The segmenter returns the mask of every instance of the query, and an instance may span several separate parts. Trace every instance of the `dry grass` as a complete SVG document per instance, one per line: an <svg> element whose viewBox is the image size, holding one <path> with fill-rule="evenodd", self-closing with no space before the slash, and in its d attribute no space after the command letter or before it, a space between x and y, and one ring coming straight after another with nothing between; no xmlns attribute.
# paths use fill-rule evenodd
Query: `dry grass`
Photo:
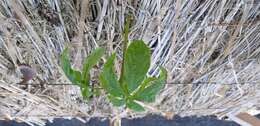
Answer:
<svg viewBox="0 0 260 126"><path fill-rule="evenodd" d="M44 89L32 85L29 90L24 90L17 84L21 77L17 69L17 63L27 63L37 70L37 77L31 83L69 83L63 74L58 61L59 55L66 45L71 47L74 67L80 68L84 57L94 48L99 46L108 48L107 54L116 51L120 60L121 50L121 35L126 13L133 13L135 20L130 32L130 39L143 39L152 49L152 63L149 75L158 75L158 64L163 65L167 68L169 75L167 85L158 97L156 103L148 105L149 112L170 113L182 115L208 115L213 114L221 116L246 110L253 107L259 107L260 98L260 66L259 62L260 46L260 3L255 0L193 0L187 1L179 0L173 1L169 0L139 1L129 0L128 2L120 0L85 0L81 3L70 0L63 1L57 0L37 0L37 3L33 0L0 0L0 7L0 110L1 118L20 120L29 123L45 124L43 119L51 119L55 117L62 117L75 115L88 117L95 116L114 117L115 115L129 117L145 115L147 113L134 113L126 111L119 115L124 109L113 108L104 96L97 97L86 103L82 102L78 87L72 86L61 86L45 85ZM174 85L169 82L179 83L218 82L214 84L184 85ZM100 68L100 64L93 72L93 79Z"/></svg>

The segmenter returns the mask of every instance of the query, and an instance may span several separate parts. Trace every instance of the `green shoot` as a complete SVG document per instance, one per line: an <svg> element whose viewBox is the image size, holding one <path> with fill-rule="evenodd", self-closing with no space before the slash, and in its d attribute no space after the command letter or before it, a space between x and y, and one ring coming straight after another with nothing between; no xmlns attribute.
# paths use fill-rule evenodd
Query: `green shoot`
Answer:
<svg viewBox="0 0 260 126"><path fill-rule="evenodd" d="M90 86L90 69L100 60L104 53L105 52L103 48L98 48L95 50L87 57L86 58L84 62L83 69L82 71L78 71L73 69L70 63L69 56L68 48L67 48L62 52L61 59L61 65L63 70L65 74L72 83L77 85L80 87L82 95L84 99L88 99L92 96L94 92L91 91Z"/></svg>

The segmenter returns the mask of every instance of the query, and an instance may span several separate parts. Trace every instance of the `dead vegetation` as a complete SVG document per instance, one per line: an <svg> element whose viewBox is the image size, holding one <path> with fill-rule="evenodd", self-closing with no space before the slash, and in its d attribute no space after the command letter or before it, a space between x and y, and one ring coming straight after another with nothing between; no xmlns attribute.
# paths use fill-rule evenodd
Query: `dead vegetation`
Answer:
<svg viewBox="0 0 260 126"><path fill-rule="evenodd" d="M127 13L132 13L134 18L129 39L143 39L152 49L152 62L149 75L158 75L158 64L165 66L168 71L168 83L157 99L156 103L147 105L149 112L163 113L167 115L178 114L182 116L189 115L209 115L214 114L221 117L231 113L235 113L259 106L260 59L260 3L256 0L192 0L188 1L178 0L157 0L151 1L141 0L137 1L131 0L126 1L120 0L86 0L82 1L68 0L64 1L56 0L0 0L0 114L2 119L14 119L30 123L44 124L43 119L51 119L55 117L89 117L93 116L114 117L122 116L127 117L143 116L147 113L123 112L123 108L115 108L107 101L104 95L97 97L86 103L82 99L78 88L72 85L58 85L58 83L70 83L63 74L58 61L61 51L67 46L71 47L74 68L81 68L82 60L92 49L100 46L107 48L107 54L117 51L119 60L121 56L121 35ZM21 81L21 75L17 69L20 63L28 64L36 70L37 76L27 90L22 89L17 83ZM95 79L100 69L101 63L92 74ZM45 84L43 88L32 84Z"/></svg>

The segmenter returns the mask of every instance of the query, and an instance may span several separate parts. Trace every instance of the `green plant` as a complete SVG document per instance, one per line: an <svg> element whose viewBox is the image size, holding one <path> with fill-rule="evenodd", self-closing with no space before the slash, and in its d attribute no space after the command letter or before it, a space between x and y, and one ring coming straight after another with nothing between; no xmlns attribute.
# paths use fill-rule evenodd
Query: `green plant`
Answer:
<svg viewBox="0 0 260 126"><path fill-rule="evenodd" d="M123 60L121 70L121 74L119 80L114 70L114 61L117 55L113 54L108 58L107 62L106 62L100 75L100 79L101 85L108 93L108 97L112 104L116 106L121 106L125 105L129 108L136 111L144 111L144 108L139 104L136 101L148 102L149 103L154 101L156 95L163 87L166 81L167 74L166 70L162 67L160 67L161 72L158 78L154 77L150 77L146 76L150 65L150 50L142 40L135 40L128 46L129 19L125 26L124 37Z"/></svg>
<svg viewBox="0 0 260 126"><path fill-rule="evenodd" d="M90 84L90 69L100 60L104 53L105 52L103 48L98 48L95 50L87 57L86 58L83 65L83 70L81 71L74 70L71 66L69 58L69 52L67 47L62 53L61 58L61 65L63 70L65 74L72 83L77 85L80 87L82 95L84 99L89 99L89 97L93 95L94 92L91 91Z"/></svg>

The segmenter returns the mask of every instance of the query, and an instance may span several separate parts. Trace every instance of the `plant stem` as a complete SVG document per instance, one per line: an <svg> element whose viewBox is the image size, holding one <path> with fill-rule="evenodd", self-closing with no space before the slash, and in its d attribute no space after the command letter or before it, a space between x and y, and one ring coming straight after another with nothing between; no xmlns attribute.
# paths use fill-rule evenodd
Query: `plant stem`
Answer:
<svg viewBox="0 0 260 126"><path fill-rule="evenodd" d="M126 54L128 43L129 42L128 37L129 33L130 21L131 17L129 14L126 19L126 22L124 26L123 39L124 39L123 42L123 58L121 68L121 72L119 80L120 86L123 90L126 96L130 96L129 95L128 89L126 83L125 85L123 80L124 76L124 67L125 67L124 65Z"/></svg>
<svg viewBox="0 0 260 126"><path fill-rule="evenodd" d="M128 16L126 20L126 23L124 27L123 38L124 36L123 45L123 58L122 63L121 72L120 76L119 81L121 88L125 89L124 88L123 83L124 70L124 66L125 56L128 44L128 38L129 30L130 20L130 16Z"/></svg>

